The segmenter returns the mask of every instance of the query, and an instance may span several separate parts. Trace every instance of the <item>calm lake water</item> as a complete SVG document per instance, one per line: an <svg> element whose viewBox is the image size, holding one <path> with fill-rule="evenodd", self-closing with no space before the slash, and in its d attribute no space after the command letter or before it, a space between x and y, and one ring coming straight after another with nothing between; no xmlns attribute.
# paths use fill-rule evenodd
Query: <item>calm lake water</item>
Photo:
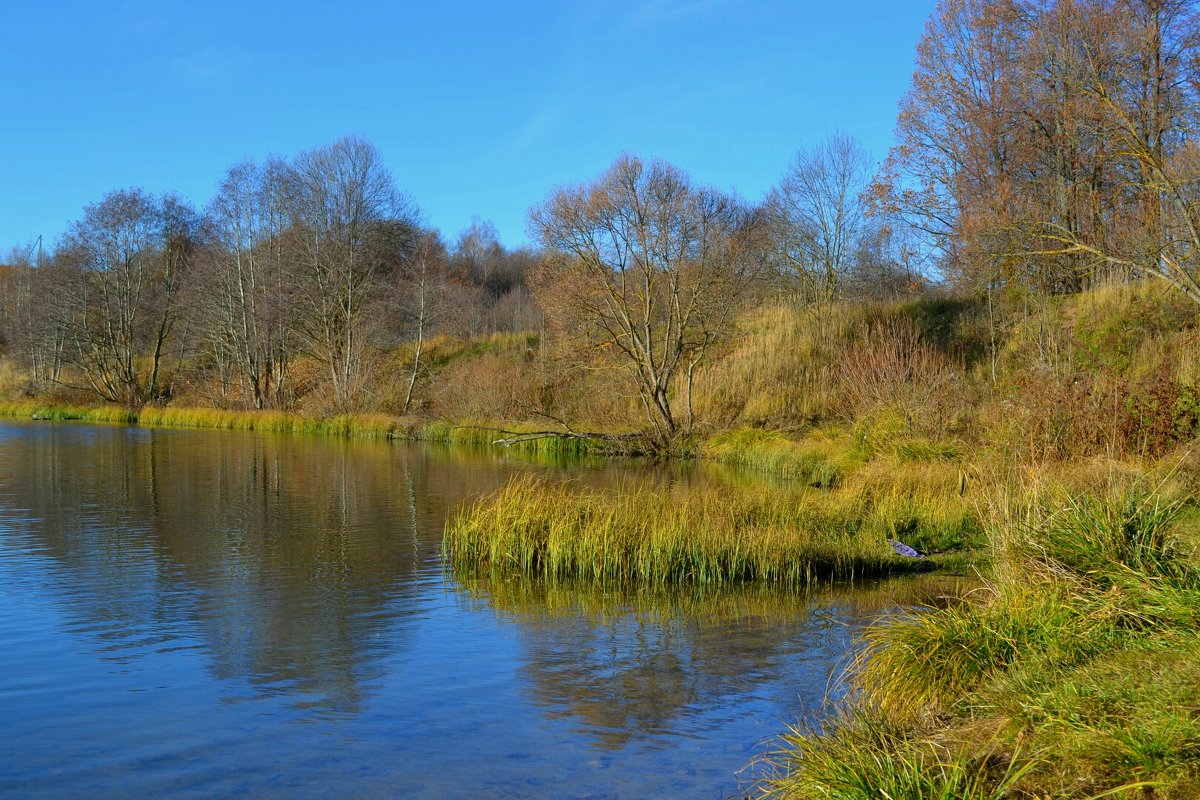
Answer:
<svg viewBox="0 0 1200 800"><path fill-rule="evenodd" d="M577 591L518 581L495 585L456 580L440 562L443 520L458 503L527 470L558 471L586 483L638 480L723 480L684 472L654 475L630 466L535 466L495 454L465 454L408 445L238 433L0 422L0 797L252 797L557 798L730 797L744 789L739 774L788 724L817 711L861 626L889 603L890 589L821 591L808 597L762 591L646 596Z"/></svg>

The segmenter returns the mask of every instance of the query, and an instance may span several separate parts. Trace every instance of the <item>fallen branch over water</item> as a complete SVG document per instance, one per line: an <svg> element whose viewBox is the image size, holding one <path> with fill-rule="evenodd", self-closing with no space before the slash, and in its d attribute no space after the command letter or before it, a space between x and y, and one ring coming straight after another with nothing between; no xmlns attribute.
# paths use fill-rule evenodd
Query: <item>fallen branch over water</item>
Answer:
<svg viewBox="0 0 1200 800"><path fill-rule="evenodd" d="M454 426L452 430L472 430L500 434L499 438L491 439L490 444L506 447L545 440L570 440L595 442L601 445L600 450L625 454L640 452L644 441L644 435L637 433L627 433L621 434L565 430L544 430L522 431L486 426L465 425Z"/></svg>

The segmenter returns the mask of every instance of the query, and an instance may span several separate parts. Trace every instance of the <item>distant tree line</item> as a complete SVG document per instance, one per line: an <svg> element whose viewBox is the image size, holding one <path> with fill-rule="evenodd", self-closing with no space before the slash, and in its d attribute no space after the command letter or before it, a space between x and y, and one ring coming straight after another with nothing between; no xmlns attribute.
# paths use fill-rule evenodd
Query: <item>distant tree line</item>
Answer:
<svg viewBox="0 0 1200 800"><path fill-rule="evenodd" d="M450 243L424 225L415 203L399 190L372 144L354 137L286 159L230 167L209 205L197 210L175 195L154 195L136 188L115 191L86 208L50 253L33 264L32 253L15 252L0 278L5 355L24 370L33 393L66 387L129 406L170 401L183 379L217 405L289 409L316 392L329 410L371 407L370 385L381 354L408 347L404 399L392 410L405 414L412 406L430 338L539 330L611 355L631 373L655 439L665 444L692 427L691 378L704 357L729 331L735 312L766 297L809 304L853 293L904 291L923 280L896 254L893 235L864 218L862 196L871 173L867 157L853 140L841 135L799 156L780 186L759 206L693 182L683 171L665 162L623 156L593 184L559 189L530 214L530 229L540 248L507 250L492 224L476 220Z"/></svg>
<svg viewBox="0 0 1200 800"><path fill-rule="evenodd" d="M292 159L238 164L227 172L215 198L201 211L174 195L153 195L136 188L114 191L84 210L52 252L34 265L31 252L16 251L0 278L5 353L27 370L31 388L43 391L56 385L85 390L102 399L132 406L168 400L181 374L200 376L225 403L264 408L291 408L318 381L327 392L332 408L352 408L369 381L373 352L438 333L465 335L536 328L540 317L524 280L535 255L525 250L508 251L499 244L494 226L476 221L450 245L422 225L417 207L397 188L374 146L360 139L347 138ZM319 376L296 373L300 358L319 366Z"/></svg>
<svg viewBox="0 0 1200 800"><path fill-rule="evenodd" d="M732 335L736 313L760 302L789 303L820 312L828 303L899 298L940 284L955 290L1043 297L1080 291L1099 281L1162 277L1200 303L1200 20L1189 0L941 0L919 44L911 87L900 105L895 149L877 166L851 137L839 134L799 152L777 185L758 204L696 183L676 165L624 155L592 183L559 187L529 213L536 249L506 250L490 223L477 221L450 242L424 225L415 203L400 190L371 143L351 137L294 157L233 166L205 209L136 189L115 191L87 208L53 250L35 266L19 251L0 275L1 345L35 392L62 385L130 406L169 400L184 378L218 404L287 409L316 396L327 410L372 407L371 388L382 354L404 352L404 388L391 411L412 410L432 338L533 330L571 345L575 363L602 360L627 374L656 446L664 447L693 429L693 378L704 359Z"/></svg>

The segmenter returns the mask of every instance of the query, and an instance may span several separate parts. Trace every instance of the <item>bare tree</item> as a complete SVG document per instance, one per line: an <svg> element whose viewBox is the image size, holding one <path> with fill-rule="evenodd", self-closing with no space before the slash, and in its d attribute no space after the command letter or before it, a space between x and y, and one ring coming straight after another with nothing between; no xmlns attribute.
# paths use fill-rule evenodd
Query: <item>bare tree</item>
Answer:
<svg viewBox="0 0 1200 800"><path fill-rule="evenodd" d="M593 338L598 346L614 349L634 375L656 448L668 451L693 425L691 394L693 372L723 332L753 272L739 247L739 236L751 217L735 199L708 188L695 187L684 173L668 163L623 156L590 185L560 188L530 214L531 230L551 252L536 290L546 312ZM672 397L672 384L677 375L684 380L686 411L682 419Z"/></svg>
<svg viewBox="0 0 1200 800"><path fill-rule="evenodd" d="M207 262L199 306L208 347L218 365L231 364L255 408L286 403L294 334L295 283L282 252L287 220L287 182L289 167L274 159L261 166L246 162L230 169L207 213L207 222L214 240Z"/></svg>
<svg viewBox="0 0 1200 800"><path fill-rule="evenodd" d="M347 406L364 377L362 329L381 277L396 262L397 232L414 233L416 212L410 202L400 194L374 146L364 140L351 137L308 152L296 159L292 180L294 258L305 287L301 300L304 309L299 328L315 356L327 366L336 405Z"/></svg>
<svg viewBox="0 0 1200 800"><path fill-rule="evenodd" d="M69 343L68 358L82 375L88 387L106 400L137 406L170 392L161 384L165 348L180 312L180 291L195 254L195 216L178 198L152 196L137 188L110 193L101 202L85 207L83 218L71 226L61 248L65 256L56 281L58 319Z"/></svg>
<svg viewBox="0 0 1200 800"><path fill-rule="evenodd" d="M1112 186L1109 201L1097 207L1097 222L1088 226L1070 225L1052 215L1038 215L1031 223L1030 251L1042 257L1076 257L1091 269L1130 276L1148 275L1163 279L1200 304L1200 149L1195 142L1200 133L1200 13L1187 0L1125 0L1117 3L1090 3L1077 18L1077 33L1071 40L1077 69L1067 76L1072 97L1091 106L1095 119L1093 129L1107 133L1103 158Z"/></svg>
<svg viewBox="0 0 1200 800"><path fill-rule="evenodd" d="M869 157L854 138L839 132L818 145L798 153L788 172L766 201L772 255L779 271L800 295L809 301L826 302L833 298L841 281L851 270L859 237L863 229L864 209L860 197L868 187L872 165Z"/></svg>
<svg viewBox="0 0 1200 800"><path fill-rule="evenodd" d="M987 285L1000 278L1000 265L993 255L1005 246L991 242L996 230L1005 226L1010 199L1024 195L1010 186L1015 172L1035 166L1028 149L1034 124L1020 113L1026 77L1019 68L1027 54L1029 31L1027 4L1016 0L940 0L918 45L915 68L910 88L901 102L896 129L897 143L883 164L872 191L878 209L921 235L925 247L937 255L943 274L971 287Z"/></svg>
<svg viewBox="0 0 1200 800"><path fill-rule="evenodd" d="M455 243L452 257L455 269L464 280L476 285L485 284L503 256L503 248L499 242L497 229L493 223L474 216L470 225L460 233Z"/></svg>
<svg viewBox="0 0 1200 800"><path fill-rule="evenodd" d="M52 271L44 267L48 261L42 257L40 241L13 249L5 266L0 267L0 345L5 355L26 369L31 385L38 389L44 389L60 378L65 343L63 327L55 323L51 299Z"/></svg>
<svg viewBox="0 0 1200 800"><path fill-rule="evenodd" d="M444 247L436 233L428 232L422 238L413 257L400 270L397 291L399 311L405 332L413 338L413 353L402 413L407 414L412 405L415 387L423 367L423 360L427 337L455 313L454 294L447 278Z"/></svg>

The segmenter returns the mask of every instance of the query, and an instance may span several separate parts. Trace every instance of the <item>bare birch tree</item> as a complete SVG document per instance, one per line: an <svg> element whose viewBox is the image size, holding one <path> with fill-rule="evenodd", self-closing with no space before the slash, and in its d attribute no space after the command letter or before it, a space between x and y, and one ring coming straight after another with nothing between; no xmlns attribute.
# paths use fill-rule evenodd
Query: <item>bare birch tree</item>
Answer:
<svg viewBox="0 0 1200 800"><path fill-rule="evenodd" d="M209 255L201 311L208 347L219 365L230 364L255 408L285 404L288 393L288 375L294 347L294 281L282 252L287 220L286 182L289 167L275 159L260 167L250 162L230 168L207 214L214 241Z"/></svg>
<svg viewBox="0 0 1200 800"><path fill-rule="evenodd" d="M412 406L416 384L424 366L423 360L428 336L455 313L452 293L447 280L444 247L435 233L429 232L423 236L414 256L400 269L397 287L397 302L403 329L412 339L413 351L405 397L401 413L406 415Z"/></svg>

